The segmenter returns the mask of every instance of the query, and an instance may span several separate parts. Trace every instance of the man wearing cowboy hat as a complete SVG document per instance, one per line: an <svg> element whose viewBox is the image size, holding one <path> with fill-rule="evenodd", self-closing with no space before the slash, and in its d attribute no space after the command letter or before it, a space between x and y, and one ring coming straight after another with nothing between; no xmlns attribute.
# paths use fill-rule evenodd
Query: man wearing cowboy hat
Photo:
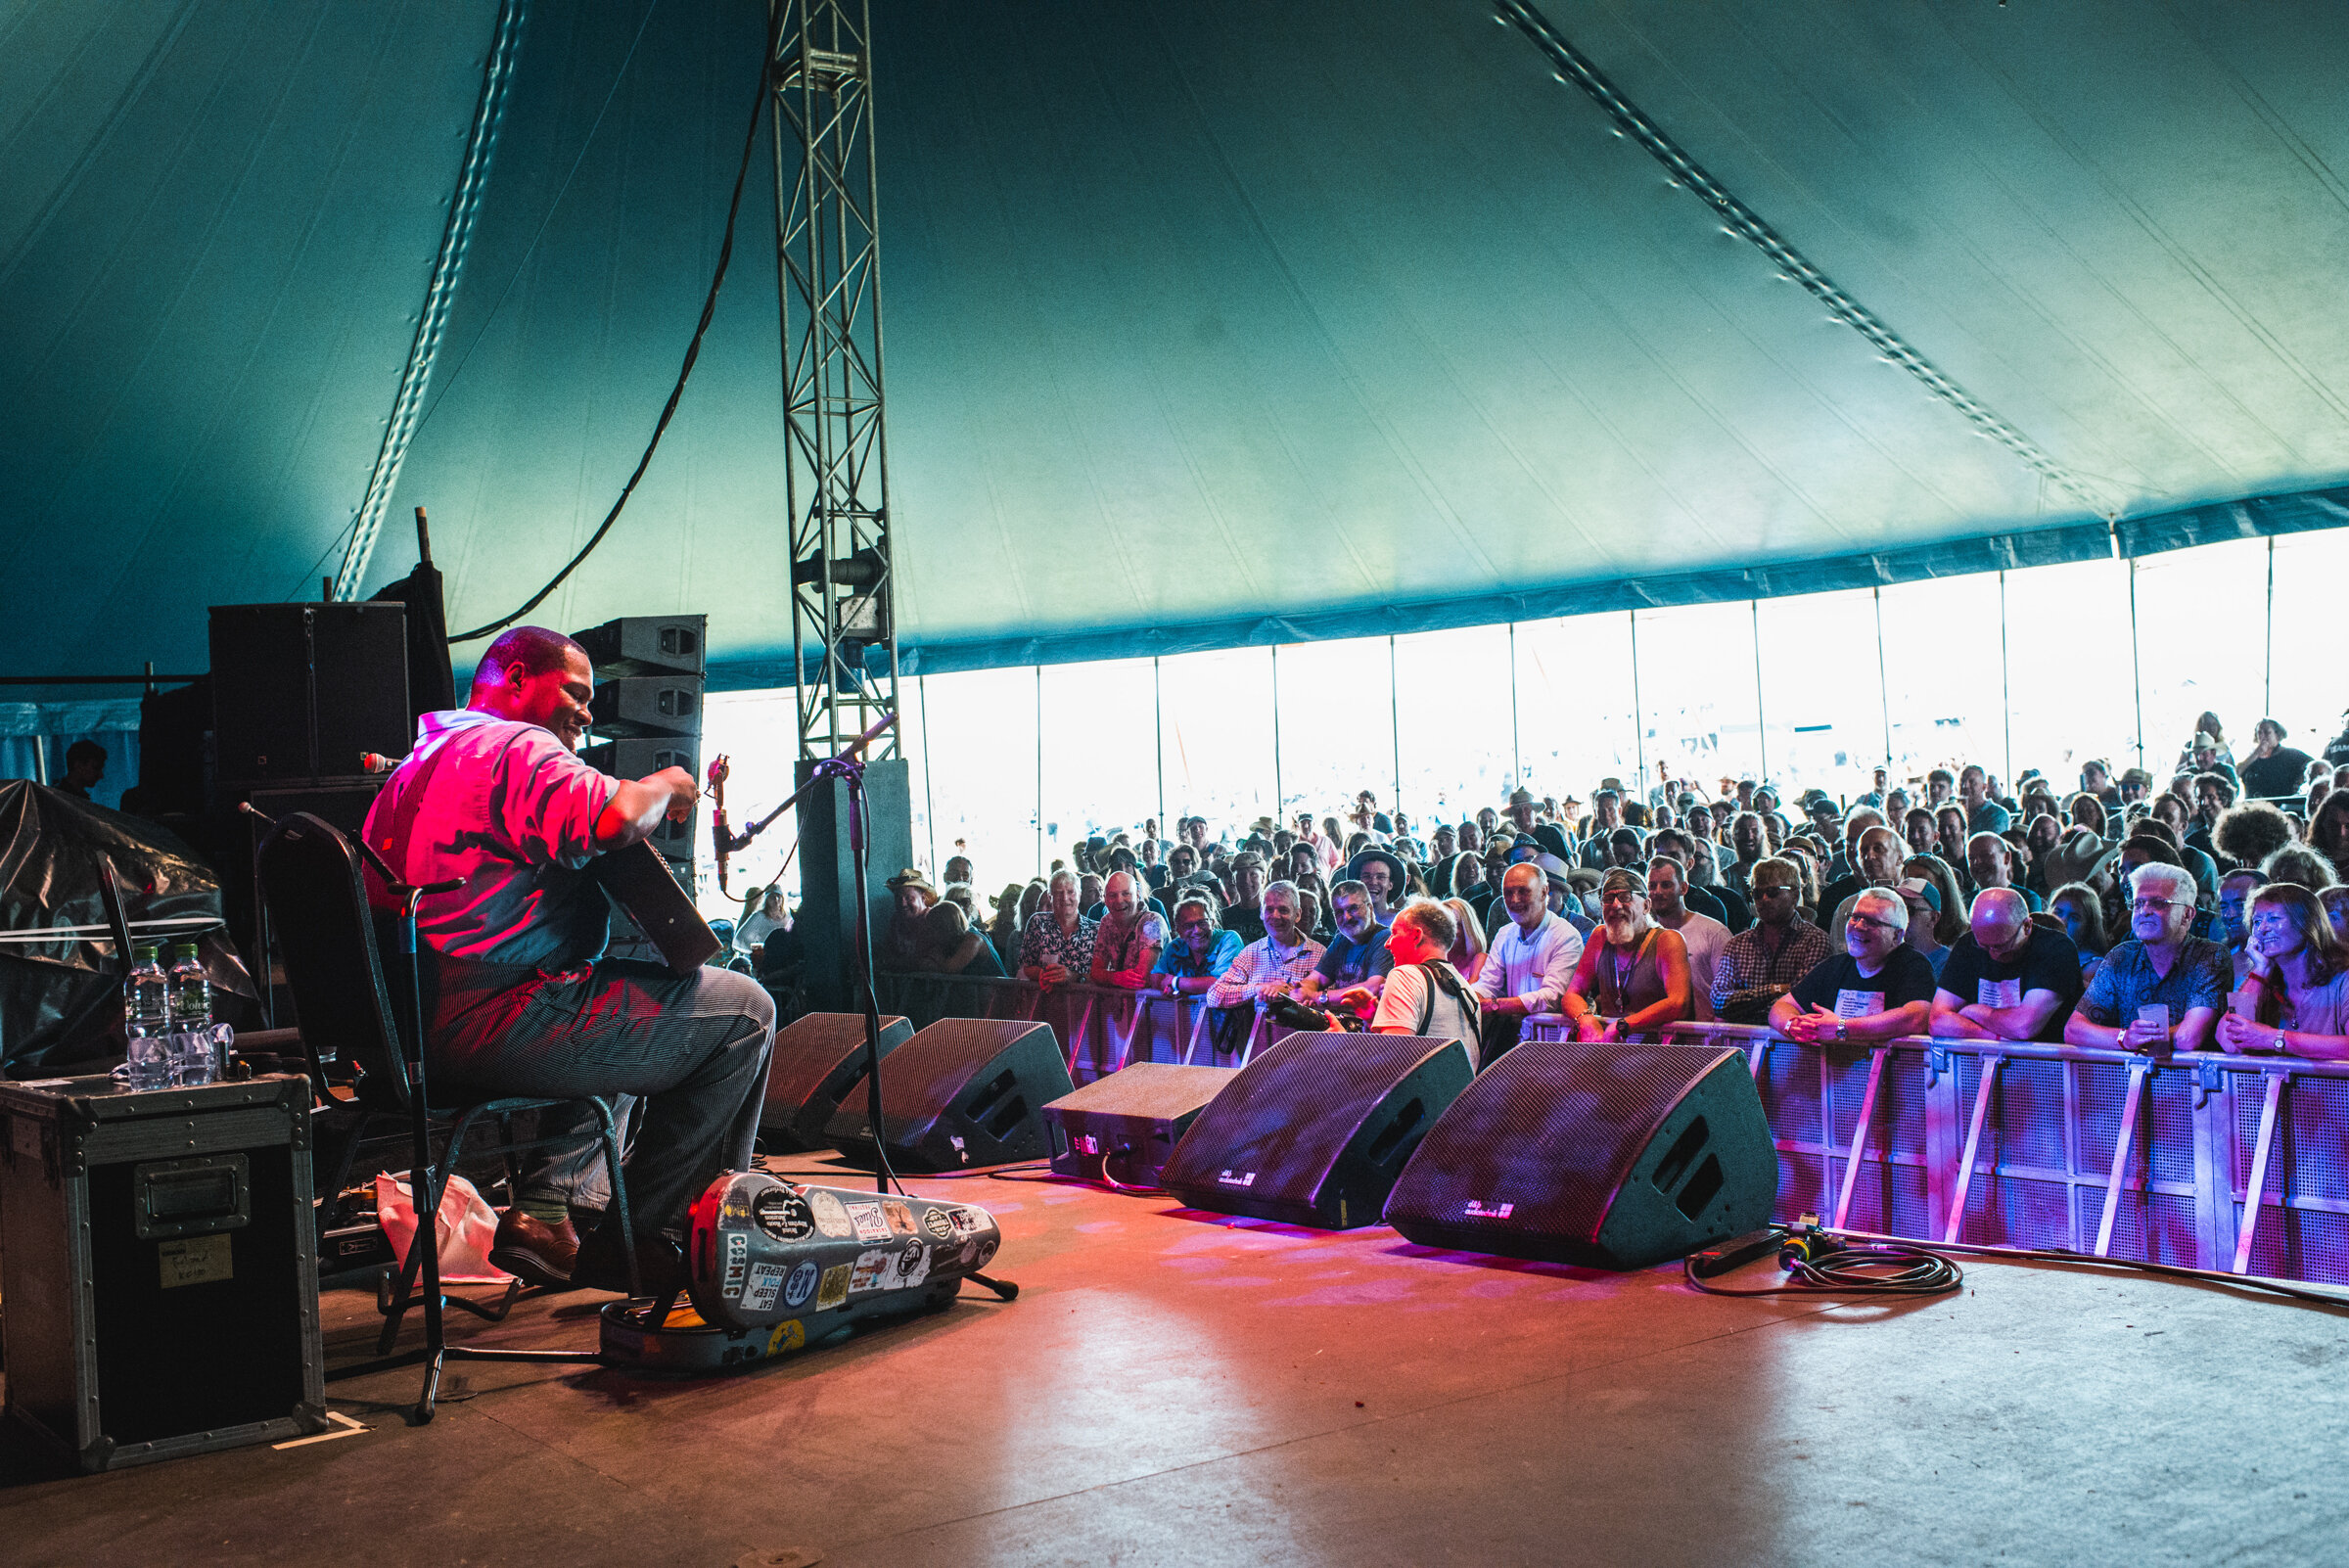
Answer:
<svg viewBox="0 0 2349 1568"><path fill-rule="evenodd" d="M1407 884L1405 867L1400 858L1388 850L1370 847L1359 853L1347 864L1346 879L1362 883L1370 895L1374 916L1380 925L1388 925Z"/></svg>

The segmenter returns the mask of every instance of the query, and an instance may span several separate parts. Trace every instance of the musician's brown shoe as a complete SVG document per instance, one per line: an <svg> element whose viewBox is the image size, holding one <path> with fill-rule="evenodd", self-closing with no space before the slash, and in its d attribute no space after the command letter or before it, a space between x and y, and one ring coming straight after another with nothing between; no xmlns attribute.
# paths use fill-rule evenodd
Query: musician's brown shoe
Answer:
<svg viewBox="0 0 2349 1568"><path fill-rule="evenodd" d="M516 1206L502 1215L487 1258L493 1266L519 1277L527 1284L550 1291L570 1291L579 1241L569 1218L554 1224L534 1218Z"/></svg>

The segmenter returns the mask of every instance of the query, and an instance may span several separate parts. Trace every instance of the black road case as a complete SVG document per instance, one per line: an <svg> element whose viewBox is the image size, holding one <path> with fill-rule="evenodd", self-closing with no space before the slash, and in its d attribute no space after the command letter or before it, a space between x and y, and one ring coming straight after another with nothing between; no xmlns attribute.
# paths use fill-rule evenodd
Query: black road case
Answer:
<svg viewBox="0 0 2349 1568"><path fill-rule="evenodd" d="M90 1470L300 1436L325 1427L309 1144L309 1083L299 1076L273 1076L202 1086L132 1092L106 1077L0 1084L0 1334L4 1334L7 1413Z"/></svg>

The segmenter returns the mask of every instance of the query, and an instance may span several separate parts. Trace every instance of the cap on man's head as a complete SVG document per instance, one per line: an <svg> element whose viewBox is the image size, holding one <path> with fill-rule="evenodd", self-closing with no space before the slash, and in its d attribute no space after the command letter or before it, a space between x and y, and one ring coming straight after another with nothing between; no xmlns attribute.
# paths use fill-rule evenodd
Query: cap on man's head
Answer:
<svg viewBox="0 0 2349 1568"><path fill-rule="evenodd" d="M1911 895L1921 898L1937 914L1942 910L1942 898L1939 888L1929 880L1911 877L1896 883L1894 890L1905 898Z"/></svg>
<svg viewBox="0 0 2349 1568"><path fill-rule="evenodd" d="M2149 788L2152 783L2152 776L2147 770L2141 767L2131 767L2120 774L2120 782L2124 785L2136 785Z"/></svg>

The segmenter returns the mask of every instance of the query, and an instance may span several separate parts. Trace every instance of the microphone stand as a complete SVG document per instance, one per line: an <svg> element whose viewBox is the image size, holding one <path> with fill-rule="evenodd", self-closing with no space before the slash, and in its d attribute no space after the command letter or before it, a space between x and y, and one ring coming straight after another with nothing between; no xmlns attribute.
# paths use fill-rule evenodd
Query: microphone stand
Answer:
<svg viewBox="0 0 2349 1568"><path fill-rule="evenodd" d="M896 1177L889 1165L884 1142L878 1042L880 1030L875 970L870 933L865 793L861 753L898 721L894 712L884 715L833 757L816 762L806 783L739 833L717 828L717 842L729 855L745 847L818 785L837 778L846 784L849 801L851 849L856 895L856 984L861 988L866 1028L865 1056L868 1121L875 1151L877 1191L886 1194Z"/></svg>

